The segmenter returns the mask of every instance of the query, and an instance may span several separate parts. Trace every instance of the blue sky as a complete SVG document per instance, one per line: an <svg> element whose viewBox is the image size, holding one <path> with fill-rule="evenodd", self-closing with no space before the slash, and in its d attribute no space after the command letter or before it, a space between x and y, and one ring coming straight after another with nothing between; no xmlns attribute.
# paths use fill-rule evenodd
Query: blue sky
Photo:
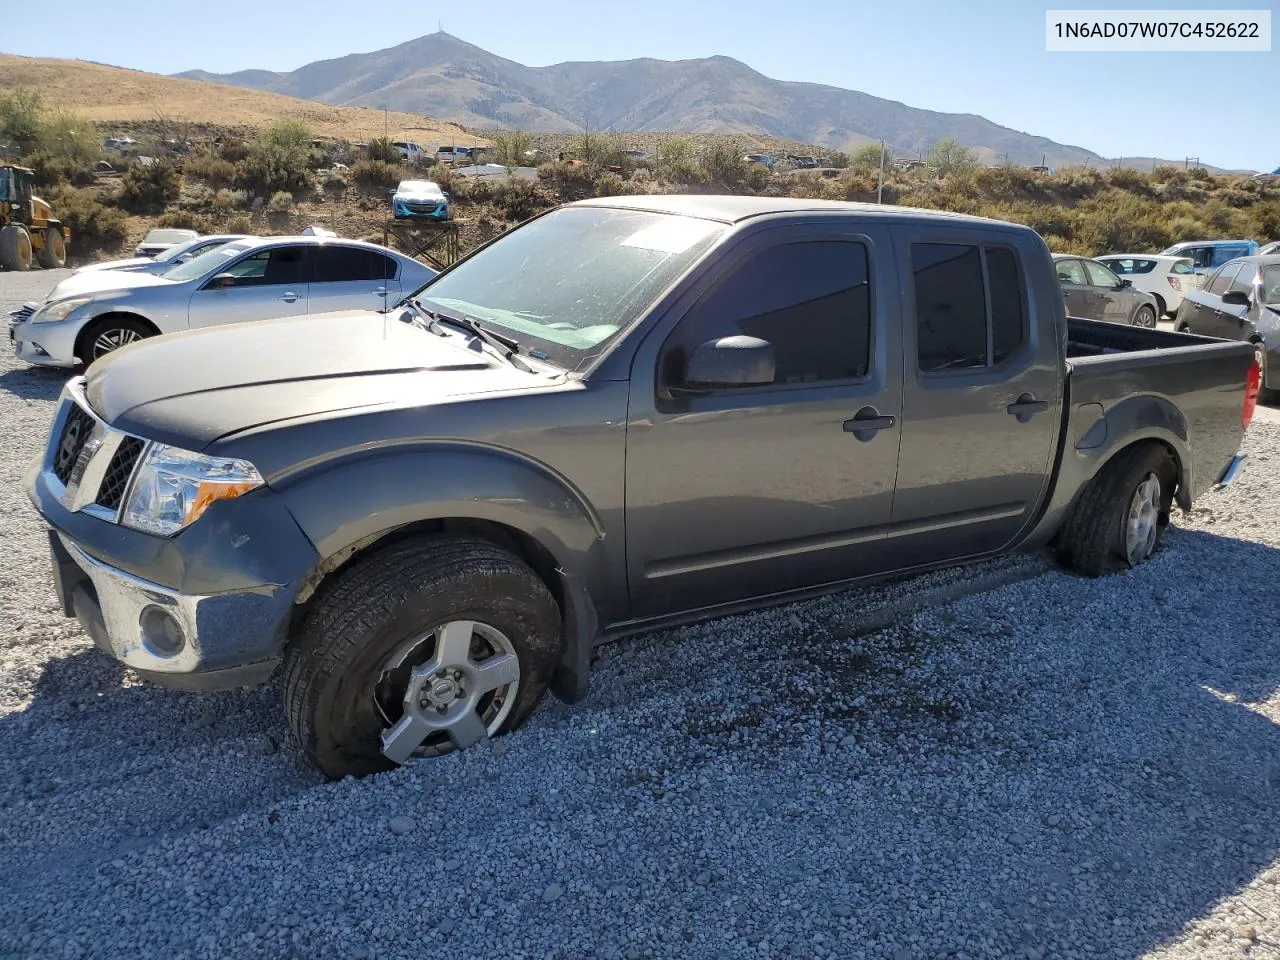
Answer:
<svg viewBox="0 0 1280 960"><path fill-rule="evenodd" d="M0 0L5 22L0 51L34 56L71 57L166 73L197 67L223 73L250 67L285 70L319 59L378 49L436 30L439 21L449 33L509 59L535 66L570 60L731 56L774 78L832 84L939 111L977 113L1006 126L1095 150L1105 156L1199 157L1205 163L1232 168L1272 169L1280 165L1280 48L1266 53L1047 53L1044 38L1045 8L1266 9L1258 0L1106 4L1004 0L923 0L790 4L776 0L593 0L482 0L448 4L415 0L378 0L366 7L352 0L225 0L212 5L168 0L60 0L56 3Z"/></svg>

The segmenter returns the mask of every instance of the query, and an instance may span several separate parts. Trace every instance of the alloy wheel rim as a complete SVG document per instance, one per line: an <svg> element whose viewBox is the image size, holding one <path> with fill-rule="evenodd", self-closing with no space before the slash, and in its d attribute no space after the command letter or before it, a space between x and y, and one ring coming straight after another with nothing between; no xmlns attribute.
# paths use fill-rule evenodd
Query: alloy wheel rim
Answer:
<svg viewBox="0 0 1280 960"><path fill-rule="evenodd" d="M93 355L95 359L131 343L138 341L141 337L136 331L125 328L115 328L104 331L95 338L93 346Z"/></svg>
<svg viewBox="0 0 1280 960"><path fill-rule="evenodd" d="M470 620L451 620L406 641L386 660L374 688L374 705L385 726L381 736L381 753L398 765L419 757L435 756L467 747L496 735L514 708L521 678L520 665L513 642L501 631L486 623Z"/></svg>
<svg viewBox="0 0 1280 960"><path fill-rule="evenodd" d="M1132 566L1148 558L1154 550L1158 534L1161 488L1160 480L1155 473L1148 473L1138 485L1131 499L1126 519L1125 549L1127 562Z"/></svg>

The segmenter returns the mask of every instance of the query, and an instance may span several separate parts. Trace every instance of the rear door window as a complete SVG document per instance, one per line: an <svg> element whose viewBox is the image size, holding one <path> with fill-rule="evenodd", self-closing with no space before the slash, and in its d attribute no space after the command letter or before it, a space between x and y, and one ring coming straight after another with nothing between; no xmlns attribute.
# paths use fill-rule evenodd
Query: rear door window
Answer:
<svg viewBox="0 0 1280 960"><path fill-rule="evenodd" d="M1085 286L1088 282L1080 260L1067 259L1056 262L1057 277L1061 283L1074 285Z"/></svg>
<svg viewBox="0 0 1280 960"><path fill-rule="evenodd" d="M1194 274L1193 264L1191 260L1180 260L1171 265L1169 272L1176 275L1187 275Z"/></svg>
<svg viewBox="0 0 1280 960"><path fill-rule="evenodd" d="M314 273L313 283L381 280L395 278L397 264L388 257L376 251L337 245L323 245L313 249Z"/></svg>
<svg viewBox="0 0 1280 960"><path fill-rule="evenodd" d="M1229 264L1219 270L1209 279L1204 288L1207 293L1220 296L1227 288L1239 269L1239 265Z"/></svg>
<svg viewBox="0 0 1280 960"><path fill-rule="evenodd" d="M971 370L999 364L1026 343L1026 310L1017 255L1009 248L946 243L915 243L911 249L914 278L918 368L925 373Z"/></svg>
<svg viewBox="0 0 1280 960"><path fill-rule="evenodd" d="M1240 266L1236 274L1227 289L1231 291L1238 291L1243 292L1252 297L1256 270L1253 263L1246 262Z"/></svg>

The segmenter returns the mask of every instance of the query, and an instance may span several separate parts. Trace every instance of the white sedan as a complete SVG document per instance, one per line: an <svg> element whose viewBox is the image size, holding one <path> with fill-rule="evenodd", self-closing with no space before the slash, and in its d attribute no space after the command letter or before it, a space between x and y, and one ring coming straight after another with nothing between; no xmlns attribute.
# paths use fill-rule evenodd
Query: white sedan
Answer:
<svg viewBox="0 0 1280 960"><path fill-rule="evenodd" d="M1130 280L1134 288L1152 295L1156 298L1159 316L1174 315L1180 305L1184 294L1200 288L1204 279L1195 272L1193 260L1187 257L1149 254L1113 254L1095 258L1122 278Z"/></svg>
<svg viewBox="0 0 1280 960"><path fill-rule="evenodd" d="M388 310L433 278L437 272L410 258L374 244L316 236L251 239L224 244L160 275L111 270L74 274L59 283L42 303L27 306L11 314L10 337L17 356L33 364L57 367L85 366L110 351L146 337L215 325L345 310Z"/></svg>
<svg viewBox="0 0 1280 960"><path fill-rule="evenodd" d="M247 235L228 235L205 235L174 246L154 257L139 257L101 262L82 266L72 272L76 274L106 270L117 270L138 271L156 274L164 273L174 266L188 261L213 248L233 241L254 239Z"/></svg>

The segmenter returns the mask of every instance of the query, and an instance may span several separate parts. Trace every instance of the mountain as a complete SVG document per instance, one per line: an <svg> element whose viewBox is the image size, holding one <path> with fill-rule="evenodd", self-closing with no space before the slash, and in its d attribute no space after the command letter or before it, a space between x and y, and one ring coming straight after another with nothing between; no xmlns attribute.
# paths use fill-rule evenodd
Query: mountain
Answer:
<svg viewBox="0 0 1280 960"><path fill-rule="evenodd" d="M362 140L382 135L385 129L393 135L422 140L477 142L453 125L414 115L350 106L335 106L261 90L165 76L79 60L42 59L0 54L0 91L19 86L39 90L47 102L109 127L113 133L180 124L190 134L205 128L260 129L281 118L304 119L317 135Z"/></svg>
<svg viewBox="0 0 1280 960"><path fill-rule="evenodd" d="M570 62L535 69L497 56L442 31L378 51L311 63L288 73L252 69L222 76L196 70L178 76L255 88L331 104L375 107L427 114L474 127L499 126L551 133L576 132L587 128L623 131L760 134L843 149L884 138L898 155L913 156L926 152L940 139L951 137L974 150L984 162L1007 159L1014 163L1059 165L1106 162L1094 152L1000 126L977 115L934 112L858 92L824 85L773 80L734 59L722 56L682 61L643 59L614 62Z"/></svg>

